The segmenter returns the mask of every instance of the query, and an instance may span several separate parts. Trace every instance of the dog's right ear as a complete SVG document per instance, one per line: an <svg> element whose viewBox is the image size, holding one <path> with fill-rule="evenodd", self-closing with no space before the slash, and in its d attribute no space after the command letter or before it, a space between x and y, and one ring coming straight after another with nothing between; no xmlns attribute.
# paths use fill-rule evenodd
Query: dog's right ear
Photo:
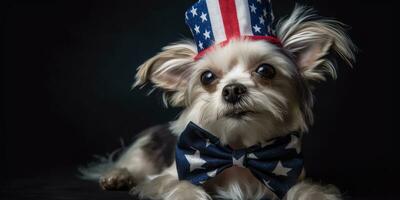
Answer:
<svg viewBox="0 0 400 200"><path fill-rule="evenodd" d="M139 67L136 76L136 80L133 86L135 87L144 85L149 82L153 83L155 87L163 89L167 94L171 94L176 97L170 99L170 103L173 105L179 105L182 103L183 99L177 97L182 95L187 87L188 82L193 70L194 57L197 55L196 45L192 42L188 41L183 41L183 42L172 44L163 48L161 52L148 60Z"/></svg>
<svg viewBox="0 0 400 200"><path fill-rule="evenodd" d="M338 21L330 19L325 19L315 14L313 10L309 8L297 5L290 17L279 22L277 28L277 34L285 49L292 54L299 68L299 70L304 79L308 81L321 81L326 80L326 76L336 78L336 60L337 56L330 56L334 53L348 64L351 66L355 59L354 53L357 49L345 31L342 23Z"/></svg>

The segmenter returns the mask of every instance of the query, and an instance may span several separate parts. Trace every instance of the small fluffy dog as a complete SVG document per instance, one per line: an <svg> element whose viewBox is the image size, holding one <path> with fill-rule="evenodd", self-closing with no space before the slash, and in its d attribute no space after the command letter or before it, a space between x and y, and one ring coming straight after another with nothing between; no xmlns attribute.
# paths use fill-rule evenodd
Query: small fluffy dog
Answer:
<svg viewBox="0 0 400 200"><path fill-rule="evenodd" d="M183 41L164 47L162 51L142 64L137 71L135 86L142 86L149 82L165 91L164 99L167 104L184 108L178 118L168 124L152 127L140 133L136 141L114 162L106 162L81 170L87 178L99 178L101 187L107 190L128 189L141 198L175 200L204 200L213 197L224 199L280 199L273 190L261 181L246 167L235 165L230 166L199 185L192 184L189 180L179 180L175 158L176 145L180 135L191 121L217 138L221 146L228 146L233 149L242 149L283 137L295 131L301 134L305 133L313 122L312 108L313 104L312 92L314 84L324 80L328 77L336 78L334 57L341 58L350 65L354 59L354 45L344 31L341 22L319 17L309 8L297 6L289 17L279 21L274 28L275 33L265 24L266 40L243 36L242 26L236 38L228 36L230 30L225 26L225 37L219 42L218 30L214 30L214 42L207 44L205 40L210 39L209 29L196 24L216 19L213 5L208 5L207 13L202 11L200 3L218 3L218 1L201 0L186 12L187 21L193 18L199 21L188 22L197 43L190 41ZM282 199L295 200L332 200L341 199L340 193L334 186L321 186L304 180L304 169L294 184L286 192ZM273 19L272 11L255 5L262 2L270 5L268 1L249 1L248 17L260 12L260 21L252 22L250 31L259 32L262 22L272 24ZM237 1L221 0L219 7L228 7L222 4L236 2L237 16L243 16ZM301 148L298 142L293 148L297 151ZM227 23L225 15L222 22Z"/></svg>

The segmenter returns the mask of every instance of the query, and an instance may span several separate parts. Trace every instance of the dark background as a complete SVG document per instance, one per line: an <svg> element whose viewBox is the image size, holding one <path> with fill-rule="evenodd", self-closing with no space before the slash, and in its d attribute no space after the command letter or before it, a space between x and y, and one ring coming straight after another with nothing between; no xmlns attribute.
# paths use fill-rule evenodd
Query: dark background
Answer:
<svg viewBox="0 0 400 200"><path fill-rule="evenodd" d="M184 24L183 12L193 1L184 0L164 1L127 0L109 1L64 1L6 1L1 3L1 46L2 50L1 135L1 197L8 199L28 198L33 199L130 199L126 193L101 192L95 183L78 181L76 168L92 159L92 154L105 154L120 146L119 138L129 141L139 131L146 127L174 119L180 110L163 108L159 92L147 98L146 91L130 90L137 66L154 54L164 45L191 36ZM321 15L336 18L351 26L349 33L360 50L357 55L358 61L353 69L342 65L339 69L338 80L321 84L316 90L315 123L306 138L304 146L308 175L318 182L336 184L349 199L394 199L396 182L397 140L393 126L394 65L395 37L393 31L395 24L394 3L379 1L374 2L341 0L331 1L302 1L316 8ZM288 15L294 6L294 0L275 0L274 5L276 17Z"/></svg>

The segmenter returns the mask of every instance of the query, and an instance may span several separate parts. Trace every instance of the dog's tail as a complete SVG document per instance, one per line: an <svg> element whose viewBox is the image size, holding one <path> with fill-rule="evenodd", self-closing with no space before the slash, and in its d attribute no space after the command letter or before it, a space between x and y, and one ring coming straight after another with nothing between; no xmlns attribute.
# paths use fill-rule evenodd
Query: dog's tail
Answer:
<svg viewBox="0 0 400 200"><path fill-rule="evenodd" d="M79 171L78 177L85 180L91 180L95 181L99 180L102 175L109 171L115 166L115 162L117 158L125 149L124 140L120 139L121 143L121 147L115 150L114 151L103 156L98 155L94 155L95 160L89 163L85 166L79 166L78 169L78 173Z"/></svg>

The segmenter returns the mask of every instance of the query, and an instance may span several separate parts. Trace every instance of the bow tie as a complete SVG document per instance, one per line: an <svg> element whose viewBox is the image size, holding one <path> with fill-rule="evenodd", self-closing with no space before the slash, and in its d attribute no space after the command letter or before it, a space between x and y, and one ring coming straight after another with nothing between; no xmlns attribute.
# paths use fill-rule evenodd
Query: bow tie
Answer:
<svg viewBox="0 0 400 200"><path fill-rule="evenodd" d="M249 169L256 178L273 192L278 198L283 198L287 191L297 182L303 168L303 160L300 151L300 141L298 133L292 133L282 137L276 138L265 143L255 145L248 148L240 149L236 150L227 145L223 145L218 138L198 126L192 122L190 122L180 136L176 148L176 163L178 175L180 180L186 180L196 185L201 185L207 180L214 177L221 172L226 169L233 166L237 166Z"/></svg>

